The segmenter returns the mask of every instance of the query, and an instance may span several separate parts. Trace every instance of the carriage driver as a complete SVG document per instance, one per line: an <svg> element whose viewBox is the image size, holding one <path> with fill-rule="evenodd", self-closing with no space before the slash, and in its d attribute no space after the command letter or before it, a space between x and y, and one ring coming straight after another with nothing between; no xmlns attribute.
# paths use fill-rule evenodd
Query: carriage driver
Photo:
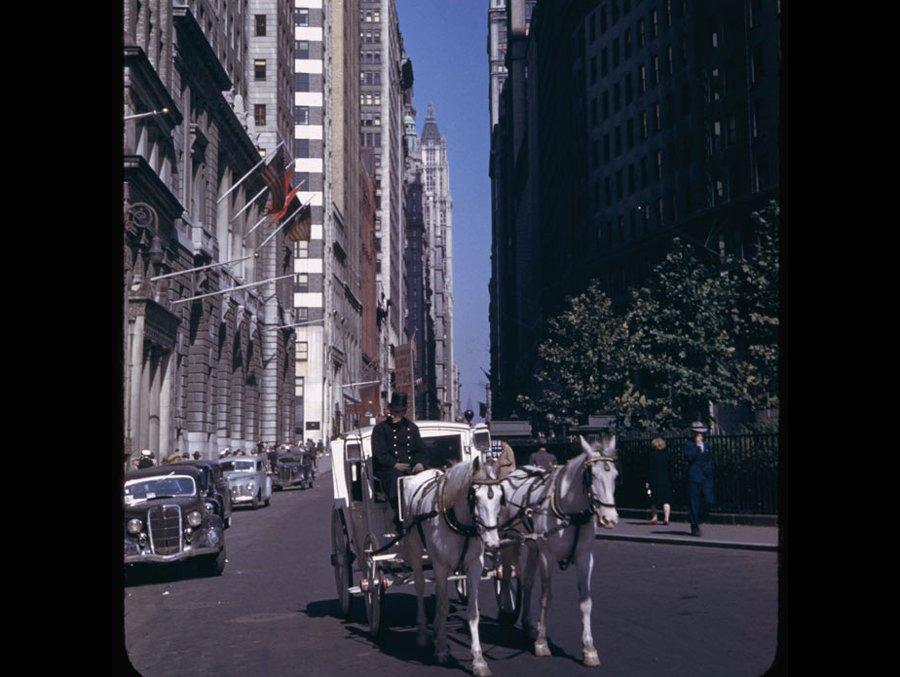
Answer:
<svg viewBox="0 0 900 677"><path fill-rule="evenodd" d="M389 417L384 421L376 425L372 433L373 470L388 496L394 512L394 522L399 534L403 532L398 517L397 478L403 475L419 472L428 466L426 451L423 447L418 426L405 417L407 409L407 396L402 393L394 393L389 404Z"/></svg>

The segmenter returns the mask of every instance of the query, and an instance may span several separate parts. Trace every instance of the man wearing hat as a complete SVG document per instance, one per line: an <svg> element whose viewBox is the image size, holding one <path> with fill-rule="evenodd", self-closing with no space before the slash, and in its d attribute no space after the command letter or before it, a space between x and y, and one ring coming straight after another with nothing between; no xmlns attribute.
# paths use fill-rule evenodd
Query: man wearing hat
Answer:
<svg viewBox="0 0 900 677"><path fill-rule="evenodd" d="M686 441L684 447L684 455L688 465L689 497L689 514L692 536L702 536L699 523L702 516L714 502L713 485L713 462L711 453L704 440L704 434L708 429L699 421L695 421L691 426L694 436L693 441Z"/></svg>
<svg viewBox="0 0 900 677"><path fill-rule="evenodd" d="M395 513L394 522L400 534L401 526L398 518L397 493L397 479L403 475L422 470L427 464L418 426L406 418L407 404L407 395L400 393L394 393L389 405L389 417L374 427L372 434L373 467L375 475L380 481L384 490L387 494Z"/></svg>
<svg viewBox="0 0 900 677"><path fill-rule="evenodd" d="M148 468L154 466L153 455L151 451L147 449L141 450L141 458L138 464L138 469Z"/></svg>

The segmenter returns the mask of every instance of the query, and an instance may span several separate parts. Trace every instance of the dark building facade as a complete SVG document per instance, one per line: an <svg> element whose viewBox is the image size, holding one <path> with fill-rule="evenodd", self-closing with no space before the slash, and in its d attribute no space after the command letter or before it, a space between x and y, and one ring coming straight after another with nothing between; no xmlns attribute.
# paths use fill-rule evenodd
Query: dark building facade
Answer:
<svg viewBox="0 0 900 677"><path fill-rule="evenodd" d="M494 239L491 297L492 393L495 417L512 413L516 395L528 391L537 347L547 319L560 311L567 295L583 292L592 278L598 278L615 303L622 302L676 235L719 253L740 252L749 240L750 214L778 196L778 110L780 54L780 5L778 0L566 0L536 4L528 30L515 23L514 0L508 0L507 76L500 99L500 119L492 134L492 160Z"/></svg>

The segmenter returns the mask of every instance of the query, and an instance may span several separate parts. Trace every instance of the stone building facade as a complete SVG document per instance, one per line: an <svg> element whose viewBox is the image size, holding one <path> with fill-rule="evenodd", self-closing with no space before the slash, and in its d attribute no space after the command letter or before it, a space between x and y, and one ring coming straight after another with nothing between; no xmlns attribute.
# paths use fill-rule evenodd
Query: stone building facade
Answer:
<svg viewBox="0 0 900 677"><path fill-rule="evenodd" d="M125 357L124 381L125 453L133 457L146 447L159 460L175 449L214 458L223 447L250 449L268 433L276 443L287 439L292 415L289 398L280 397L292 380L292 332L275 330L275 342L262 338L271 331L261 281L283 248L283 236L277 236L254 257L252 253L271 232L263 227L248 233L263 211L257 203L240 212L264 187L257 173L233 188L260 160L248 109L248 81L255 73L248 59L251 36L246 17L235 5L222 7L200 0L181 5L127 0L124 4L124 209L125 247L124 289ZM290 309L275 303L278 326L291 323ZM275 387L265 387L267 361L276 361ZM174 276L167 274L219 263L224 264ZM166 108L168 113L134 117ZM252 284L229 293L212 293ZM275 297L285 298L280 286Z"/></svg>

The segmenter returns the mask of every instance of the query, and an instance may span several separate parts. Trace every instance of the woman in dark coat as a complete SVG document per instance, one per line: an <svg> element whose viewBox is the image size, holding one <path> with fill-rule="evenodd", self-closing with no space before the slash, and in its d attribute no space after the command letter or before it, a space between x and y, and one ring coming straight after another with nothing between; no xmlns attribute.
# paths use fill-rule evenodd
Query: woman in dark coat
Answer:
<svg viewBox="0 0 900 677"><path fill-rule="evenodd" d="M672 490L671 489L669 452L666 448L666 443L663 438L657 437L651 441L652 449L650 453L649 480L646 486L651 492L651 505L652 515L649 523L654 525L659 523L657 516L657 508L661 505L663 509L663 524L668 527L670 515Z"/></svg>

